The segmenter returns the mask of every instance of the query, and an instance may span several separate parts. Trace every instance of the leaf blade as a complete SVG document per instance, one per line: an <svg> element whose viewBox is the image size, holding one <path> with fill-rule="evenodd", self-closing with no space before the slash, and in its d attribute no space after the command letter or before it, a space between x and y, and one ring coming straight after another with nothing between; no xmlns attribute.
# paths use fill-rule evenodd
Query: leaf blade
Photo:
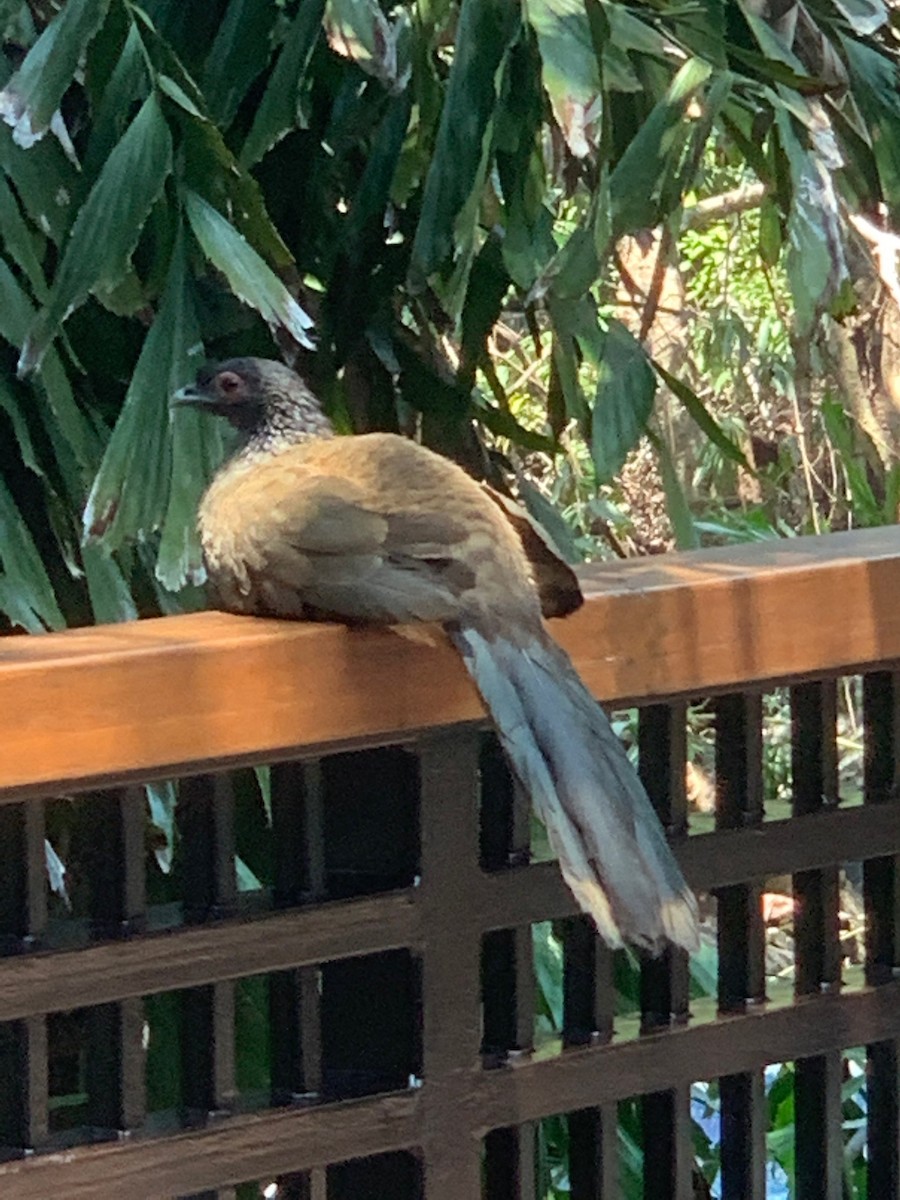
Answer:
<svg viewBox="0 0 900 1200"><path fill-rule="evenodd" d="M611 321L604 337L602 356L598 364L598 378L592 416L591 453L599 481L606 482L613 478L643 433L652 410L656 388L656 382L645 351L635 337L619 321Z"/></svg>
<svg viewBox="0 0 900 1200"><path fill-rule="evenodd" d="M454 256L459 216L470 202L484 168L484 145L497 100L497 72L519 30L518 6L510 0L463 0L455 43L454 60L437 134L434 153L426 177L422 206L414 238L408 276L413 290L423 290L428 279Z"/></svg>
<svg viewBox="0 0 900 1200"><path fill-rule="evenodd" d="M68 0L57 17L47 25L26 56L21 66L0 93L0 116L12 128L15 141L26 149L45 136L64 93L74 77L82 55L103 22L111 0Z"/></svg>
<svg viewBox="0 0 900 1200"><path fill-rule="evenodd" d="M111 153L80 210L71 231L45 308L27 337L19 362L19 372L26 375L36 369L67 316L97 288L111 289L124 275L144 224L172 169L172 141L156 96L151 93Z"/></svg>
<svg viewBox="0 0 900 1200"><path fill-rule="evenodd" d="M186 190L184 194L185 209L193 232L206 257L225 277L235 295L246 304L255 309L272 328L282 327L302 346L312 349L313 343L308 332L313 326L313 321L292 296L278 277L233 225L197 193Z"/></svg>

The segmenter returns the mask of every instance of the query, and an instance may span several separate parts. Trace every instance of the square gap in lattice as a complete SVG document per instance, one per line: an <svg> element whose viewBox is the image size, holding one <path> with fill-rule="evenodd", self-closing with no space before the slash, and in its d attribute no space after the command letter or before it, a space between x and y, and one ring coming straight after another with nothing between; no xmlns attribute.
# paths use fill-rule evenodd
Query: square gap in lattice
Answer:
<svg viewBox="0 0 900 1200"><path fill-rule="evenodd" d="M767 1197L771 1200L788 1200L798 1193L813 1194L809 1188L820 1188L823 1195L835 1190L847 1200L862 1200L887 1193L872 1190L873 1166L883 1172L882 1151L885 1159L892 1153L889 1134L874 1146L875 1164L867 1144L870 1089L867 1077L867 1054L865 1048L857 1047L816 1057L766 1066L764 1074L767 1160L766 1169Z"/></svg>
<svg viewBox="0 0 900 1200"><path fill-rule="evenodd" d="M246 914L273 907L282 909L315 901L372 894L412 885L419 873L419 779L416 755L398 746L337 755L312 762L287 763L152 784L146 790L152 828L152 852L148 867L149 924L152 929Z"/></svg>
<svg viewBox="0 0 900 1200"><path fill-rule="evenodd" d="M413 1153L400 1151L351 1160L310 1171L281 1176L274 1179L240 1183L229 1193L230 1200L424 1200L424 1182L421 1162Z"/></svg>
<svg viewBox="0 0 900 1200"><path fill-rule="evenodd" d="M143 1038L149 1123L156 1130L202 1123L215 1114L356 1097L418 1086L421 1074L421 990L419 962L404 949L229 981L145 998Z"/></svg>
<svg viewBox="0 0 900 1200"><path fill-rule="evenodd" d="M22 1074L22 1057L6 1076L0 1121L7 1129L17 1103L24 1114L28 1110L32 1131L43 1125L46 1131L37 1148L48 1149L115 1139L144 1125L143 1083L139 1060L141 1035L140 1002L126 1001L61 1012L6 1026L32 1061L32 1072L46 1073L46 1112L40 1112L42 1089L32 1078L31 1096L27 1099L23 1089L28 1076ZM38 1031L37 1023L44 1025L45 1041Z"/></svg>
<svg viewBox="0 0 900 1200"><path fill-rule="evenodd" d="M774 877L766 880L761 891L760 902L765 932L765 967L767 995L770 1000L787 1000L791 989L810 991L838 985L858 985L862 984L866 953L865 872L871 880L880 870L874 864L847 862L838 867ZM821 964L809 963L810 958L821 958Z"/></svg>
<svg viewBox="0 0 900 1200"><path fill-rule="evenodd" d="M626 1040L664 1024L716 1020L718 991L716 945L705 934L699 952L687 959L679 953L652 958L627 949L612 951L601 939L589 918L582 916L492 932L484 936L482 947L483 1056L488 1067L539 1048L542 1057L574 1047L606 1044L615 1034Z"/></svg>
<svg viewBox="0 0 900 1200"><path fill-rule="evenodd" d="M300 1172L271 1179L240 1183L228 1192L229 1200L424 1200L424 1176L420 1159L412 1152L401 1151L380 1154L341 1162L307 1172ZM186 1196L180 1200L193 1200Z"/></svg>

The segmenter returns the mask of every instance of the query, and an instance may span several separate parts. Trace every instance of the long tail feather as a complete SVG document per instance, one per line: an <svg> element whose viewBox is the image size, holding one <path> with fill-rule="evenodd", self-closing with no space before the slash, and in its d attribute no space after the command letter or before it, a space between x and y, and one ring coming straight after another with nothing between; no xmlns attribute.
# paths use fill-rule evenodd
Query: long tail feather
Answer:
<svg viewBox="0 0 900 1200"><path fill-rule="evenodd" d="M449 631L491 714L512 767L544 823L564 877L582 909L592 916L602 936L612 947L628 942L657 952L669 941L693 951L698 943L696 902L669 848L655 812L609 721L580 679L566 654L542 630L520 641L512 637L489 636L470 626Z"/></svg>

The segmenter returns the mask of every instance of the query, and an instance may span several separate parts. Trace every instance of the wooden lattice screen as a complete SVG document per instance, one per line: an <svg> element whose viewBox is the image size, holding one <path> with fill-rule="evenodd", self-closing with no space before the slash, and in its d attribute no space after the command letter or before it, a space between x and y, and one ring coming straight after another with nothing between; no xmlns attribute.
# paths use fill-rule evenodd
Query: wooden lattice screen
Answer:
<svg viewBox="0 0 900 1200"><path fill-rule="evenodd" d="M555 629L599 697L639 706L639 767L693 886L716 895L719 1002L692 1001L686 959L675 953L640 968L640 1024L614 1020L614 960L579 916L552 863L528 864L531 828L462 669L441 637L245 621L212 613L0 643L0 952L0 1196L6 1198L231 1196L245 1182L307 1200L535 1200L535 1128L544 1117L566 1114L572 1200L610 1200L618 1194L617 1104L640 1096L646 1200L689 1200L696 1195L688 1089L693 1081L720 1080L723 1200L762 1200L766 1193L766 1064L794 1061L798 1200L842 1200L842 1050L867 1047L868 1197L897 1198L900 1163L898 926L900 805L894 789L900 717L900 535L891 530L662 559L586 573L593 594L584 611ZM43 843L50 798L78 792L92 826L84 921L49 920ZM235 870L236 769L270 762L271 888L239 893ZM148 894L145 781L179 776L180 902L162 909ZM767 1004L760 891L766 877L791 874L797 903L794 996ZM708 696L715 727L716 829L687 836L686 704ZM535 1054L532 924L556 920L565 958L561 1048ZM771 820L762 806L763 690L790 687L792 816ZM838 679L863 674L865 771L862 804L840 802L835 720ZM269 1071L265 1096L241 1087L241 1003L246 980L263 980ZM862 972L844 970L839 942L839 867L861 861L867 921ZM149 1011L170 1015L164 1035L181 1047L167 1107L154 1112L147 1088ZM78 1112L63 1123L53 1100L67 1089L80 1095Z"/></svg>

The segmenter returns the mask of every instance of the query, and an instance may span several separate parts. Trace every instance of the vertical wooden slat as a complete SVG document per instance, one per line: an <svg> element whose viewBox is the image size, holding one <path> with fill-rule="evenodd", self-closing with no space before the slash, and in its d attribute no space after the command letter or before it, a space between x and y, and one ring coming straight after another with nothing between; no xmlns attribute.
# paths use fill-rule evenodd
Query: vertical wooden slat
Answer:
<svg viewBox="0 0 900 1200"><path fill-rule="evenodd" d="M516 804L516 785L497 737L493 732L481 735L479 751L479 765L482 801L479 812L481 864L488 870L498 870L510 865L528 861L529 846L515 825L520 818L520 810Z"/></svg>
<svg viewBox="0 0 900 1200"><path fill-rule="evenodd" d="M612 1036L614 1008L616 999L613 972L613 953L605 946L589 917L579 915L560 923L563 952L563 1039L565 1046L607 1043Z"/></svg>
<svg viewBox="0 0 900 1200"><path fill-rule="evenodd" d="M198 923L234 913L236 906L236 878L234 857L233 796L227 775L191 777L181 781L176 816L181 838L181 874L185 922ZM182 1091L184 1114L189 1122L205 1121L210 1115L231 1108L236 1097L234 1046L234 984L230 980L181 993Z"/></svg>
<svg viewBox="0 0 900 1200"><path fill-rule="evenodd" d="M486 1066L531 1053L533 1046L535 1004L532 930L528 925L486 933L482 941L481 992L483 999L483 1028L482 1051ZM531 808L527 797L514 782L497 744L489 738L481 747L482 786L481 855L487 865L526 864L530 857ZM535 1187L535 1126L529 1124L491 1132L485 1140L485 1196L492 1200L497 1196L515 1195L516 1200L530 1200Z"/></svg>
<svg viewBox="0 0 900 1200"><path fill-rule="evenodd" d="M900 1039L870 1044L867 1048L867 1192L870 1197L898 1200L900 1184ZM863 682L864 762L864 799L866 804L900 804L897 783L900 754L900 675L884 671L867 675ZM891 981L900 965L900 862L895 856L873 859L864 864L863 884L866 919L866 978L872 986Z"/></svg>
<svg viewBox="0 0 900 1200"><path fill-rule="evenodd" d="M303 822L305 887L309 896L353 896L411 884L419 870L418 783L416 758L401 747L385 747L354 754L338 754L305 768ZM416 967L408 952L400 951L323 964L320 993L317 971L299 972L297 990L304 1084L332 1097L357 1095L403 1087L421 1071L421 1052L415 1018L420 984ZM355 1187L382 1187L404 1200L411 1185L407 1158L388 1155L370 1168L350 1167L328 1171L329 1196L349 1178ZM309 1177L310 1195L318 1195L324 1174L314 1170Z"/></svg>
<svg viewBox="0 0 900 1200"><path fill-rule="evenodd" d="M22 1073L24 1080L24 1112L23 1131L26 1147L32 1150L41 1150L49 1140L48 1030L46 1016L32 1016L19 1023L21 1029Z"/></svg>
<svg viewBox="0 0 900 1200"><path fill-rule="evenodd" d="M46 927L47 912L44 837L44 806L41 800L0 806L0 954L15 954L37 947Z"/></svg>
<svg viewBox="0 0 900 1200"><path fill-rule="evenodd" d="M286 908L307 900L323 899L325 894L325 867L322 772L319 762L281 764L272 768L271 781L273 842L275 847L273 892L276 907ZM272 1101L277 1105L313 1099L321 1088L321 1051L318 967L274 973L270 981L270 1021L272 1033Z"/></svg>
<svg viewBox="0 0 900 1200"><path fill-rule="evenodd" d="M408 950L397 950L321 964L322 1089L333 1097L348 1097L405 1087L410 1077L421 1072L416 1018L419 984L417 968ZM418 868L418 763L412 753L396 746L352 755L340 754L322 762L325 823L325 878L328 895L358 895L412 881Z"/></svg>
<svg viewBox="0 0 900 1200"><path fill-rule="evenodd" d="M795 1081L796 1193L798 1200L842 1200L843 1152L841 1117L841 1089L843 1074L842 1054L837 1051L811 1058L795 1060Z"/></svg>
<svg viewBox="0 0 900 1200"><path fill-rule="evenodd" d="M146 922L146 876L144 830L146 804L143 789L132 787L105 791L90 798L90 828L103 830L103 837L92 836L90 846L89 908L92 936L101 939L130 936L143 930ZM91 1008L86 1015L87 1049L86 1071L88 1095L87 1120L97 1136L140 1127L146 1114L143 1063L143 1004L138 998L122 1002Z"/></svg>
<svg viewBox="0 0 900 1200"><path fill-rule="evenodd" d="M644 1200L692 1200L693 1151L689 1108L690 1090L685 1086L643 1097L641 1104L644 1150ZM666 830L677 837L684 834L687 825L686 770L686 707L682 704L648 706L639 713L639 771L646 790ZM647 959L641 964L641 995L642 1029L650 1033L672 1023L683 1023L689 1018L689 979L687 954L670 946L657 959Z"/></svg>
<svg viewBox="0 0 900 1200"><path fill-rule="evenodd" d="M797 1200L841 1200L843 1184L841 1098L842 1058L839 1050L813 1058L795 1060L795 1084ZM799 685L791 689L793 812L798 817L838 803L838 783L836 732L837 691L835 680ZM839 936L839 878L836 866L794 874L795 924L795 989L799 996L839 987L841 967Z"/></svg>
<svg viewBox="0 0 900 1200"><path fill-rule="evenodd" d="M764 1200L766 1193L766 1171L767 1157L766 1138L768 1114L763 1069L756 1071L721 1077L719 1081L720 1117L722 1200Z"/></svg>
<svg viewBox="0 0 900 1200"><path fill-rule="evenodd" d="M237 906L237 887L234 844L234 800L230 778L224 774L190 777L180 782L176 819L180 835L183 908L185 923L200 923L235 914ZM235 1072L235 984L230 980L180 993L182 1098L183 1119L190 1124L202 1124L215 1115L230 1110L238 1096ZM219 1191L196 1194L185 1200L221 1200Z"/></svg>
<svg viewBox="0 0 900 1200"><path fill-rule="evenodd" d="M511 1055L520 1055L530 1051L533 1043L534 1002L532 933L529 926L508 930L497 930L485 935L483 943L481 986L484 999L483 1036L483 1053L489 1065L495 1065Z"/></svg>
<svg viewBox="0 0 900 1200"><path fill-rule="evenodd" d="M471 1076L478 1066L481 1030L480 933L471 915L472 898L479 879L479 736L468 733L431 738L419 748L420 819L422 839L421 884L417 899L427 934L422 965L425 1131L423 1148L425 1191L428 1200L479 1200L481 1193L481 1160L479 1139L470 1122Z"/></svg>
<svg viewBox="0 0 900 1200"><path fill-rule="evenodd" d="M327 1200L419 1200L422 1196L422 1173L421 1164L413 1155L403 1152L381 1154L367 1159L358 1159L328 1167L327 1175Z"/></svg>
<svg viewBox="0 0 900 1200"><path fill-rule="evenodd" d="M32 800L0 808L0 952L16 954L39 947L45 931L47 919L43 801ZM48 1039L46 1017L40 1015L0 1025L0 1157L17 1157L27 1150L40 1150L49 1140L48 1092Z"/></svg>
<svg viewBox="0 0 900 1200"><path fill-rule="evenodd" d="M644 1153L644 1200L693 1200L693 1138L690 1114L690 1092L686 1086L663 1092L652 1093L642 1098L641 1107Z"/></svg>
<svg viewBox="0 0 900 1200"><path fill-rule="evenodd" d="M574 917L561 923L563 950L563 1042L566 1047L606 1043L612 1038L615 995L612 952L605 946L588 917ZM618 1114L615 1104L599 1108L590 1108L568 1114L569 1152L569 1175L572 1200L614 1200L618 1195Z"/></svg>
<svg viewBox="0 0 900 1200"><path fill-rule="evenodd" d="M620 1193L618 1147L617 1105L580 1110L568 1114L569 1148L569 1173L571 1200L618 1200Z"/></svg>
<svg viewBox="0 0 900 1200"><path fill-rule="evenodd" d="M535 1128L533 1123L527 1122L519 1126L507 1127L491 1130L485 1137L484 1200L535 1200Z"/></svg>
<svg viewBox="0 0 900 1200"><path fill-rule="evenodd" d="M762 696L756 692L721 697L715 703L716 741L716 826L721 830L760 826L763 818L762 755ZM762 1070L720 1078L722 1200L764 1200L766 1193L766 1142L767 1110ZM765 931L761 909L760 884L756 881L725 889L718 893L718 1001L720 1012L737 1012L765 999Z"/></svg>

